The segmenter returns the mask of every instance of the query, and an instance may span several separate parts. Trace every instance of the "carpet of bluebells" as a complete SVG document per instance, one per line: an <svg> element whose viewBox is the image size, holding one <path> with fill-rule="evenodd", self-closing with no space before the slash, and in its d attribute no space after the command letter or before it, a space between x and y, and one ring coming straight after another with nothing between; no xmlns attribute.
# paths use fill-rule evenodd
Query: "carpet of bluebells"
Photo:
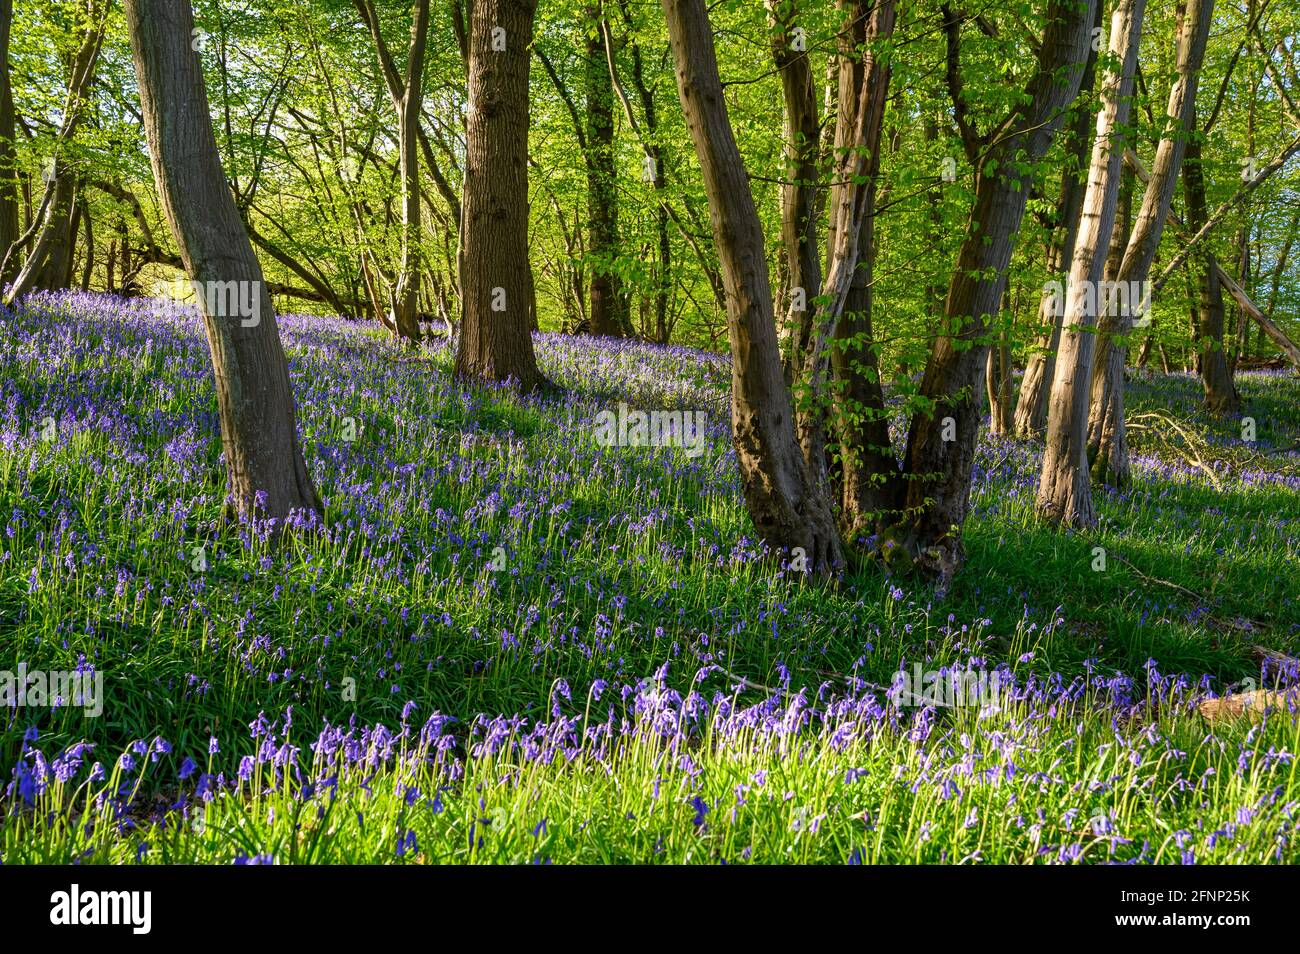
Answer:
<svg viewBox="0 0 1300 954"><path fill-rule="evenodd" d="M227 520L210 360L194 311L149 300L66 294L32 297L0 321L0 667L102 673L103 713L95 719L71 705L0 710L0 862L234 863L387 862L829 862L1252 863L1300 860L1296 651L1300 649L1300 379L1280 371L1238 375L1257 439L1243 442L1241 422L1204 419L1194 376L1133 374L1131 410L1173 415L1199 442L1185 447L1160 427L1134 433L1134 485L1100 495L1101 529L1089 534L1051 532L1032 517L1039 448L990 436L978 448L967 566L946 598L866 564L837 587L817 585L766 557L744 513L728 432L729 360L689 349L540 334L538 360L562 391L538 398L453 383L447 347L402 351L366 325L299 315L281 318L308 463L327 508L273 544L274 526ZM705 411L708 451L693 458L674 447L603 447L595 440L595 415L623 401L634 407ZM1000 693L976 707L921 706L888 690L915 663L929 670L997 672ZM1281 689L1283 702L1251 717L1206 721L1197 702L1244 682Z"/></svg>

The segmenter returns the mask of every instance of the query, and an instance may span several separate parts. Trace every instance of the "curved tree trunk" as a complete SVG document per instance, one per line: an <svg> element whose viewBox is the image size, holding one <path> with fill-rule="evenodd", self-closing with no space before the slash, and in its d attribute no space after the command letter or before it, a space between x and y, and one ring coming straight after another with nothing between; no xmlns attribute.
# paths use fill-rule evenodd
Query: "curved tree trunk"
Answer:
<svg viewBox="0 0 1300 954"><path fill-rule="evenodd" d="M200 58L191 47L194 23L189 0L126 0L125 8L152 167L161 202L189 278L207 293L198 296L212 359L231 502L238 513L286 520L293 511L322 509L298 443L295 411L287 365L260 266L225 181L214 136ZM213 285L239 289L240 301L252 301L251 313L230 314Z"/></svg>
<svg viewBox="0 0 1300 954"><path fill-rule="evenodd" d="M728 331L732 356L732 432L747 506L759 536L772 547L805 559L808 568L824 574L843 565L843 553L829 503L809 473L792 425L792 406L783 378L763 237L746 172L734 138L719 77L711 27L702 0L663 0L681 103L696 152L709 201L710 218L725 283Z"/></svg>
<svg viewBox="0 0 1300 954"><path fill-rule="evenodd" d="M527 177L530 49L537 0L474 0L469 31L469 97L459 269L464 312L455 365L455 376L461 380L516 381L525 392L545 385L545 379L537 367L530 329L533 286L528 250L529 203Z"/></svg>
<svg viewBox="0 0 1300 954"><path fill-rule="evenodd" d="M15 132L15 112L10 77L9 53L12 22L13 0L0 0L0 259L4 256L19 237L18 198L18 184L16 176ZM8 281L10 275L0 274L0 293Z"/></svg>

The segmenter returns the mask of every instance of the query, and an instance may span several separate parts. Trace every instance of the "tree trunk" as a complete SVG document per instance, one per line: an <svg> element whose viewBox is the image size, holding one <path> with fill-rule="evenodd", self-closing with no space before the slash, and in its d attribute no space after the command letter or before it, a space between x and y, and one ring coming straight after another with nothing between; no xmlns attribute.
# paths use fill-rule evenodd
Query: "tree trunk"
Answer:
<svg viewBox="0 0 1300 954"><path fill-rule="evenodd" d="M13 0L0 0L0 257L4 256L19 237L18 200L18 185L16 175L15 131L15 112L10 77L10 44ZM8 283L9 275L0 273L0 292Z"/></svg>
<svg viewBox="0 0 1300 954"><path fill-rule="evenodd" d="M31 250L17 274L5 300L9 305L36 288L65 288L70 280L69 244L71 220L76 190L76 174L64 154L80 123L86 100L91 89L107 20L100 0L88 0L86 30L78 51L72 60L68 91L64 106L62 122L56 140L54 164L46 176L45 193L42 203L43 214L38 234Z"/></svg>
<svg viewBox="0 0 1300 954"><path fill-rule="evenodd" d="M1086 184L1086 164L1089 158L1094 114L1080 105L1066 134L1066 165L1062 172L1060 191L1054 219L1054 226L1046 257L1046 265L1051 279L1064 281L1073 258L1081 207ZM1040 335L1027 359L1014 415L1013 432L1018 437L1029 438L1039 436L1046 427L1048 394L1055 371L1056 354L1059 344L1063 309L1054 307L1059 301L1049 293L1041 295L1037 318ZM1080 101L1092 94L1095 81L1095 69L1098 51L1090 46L1079 94ZM1103 6L1099 1L1094 16L1094 29L1102 27Z"/></svg>
<svg viewBox="0 0 1300 954"><path fill-rule="evenodd" d="M411 342L419 341L418 296L422 266L421 245L422 231L419 169L420 119L423 102L423 76L430 17L430 0L416 0L412 12L411 36L405 75L399 73L380 31L380 24L372 0L355 0L355 4L366 23L377 51L383 76L398 120L399 177L401 184L401 261L396 280L389 292L389 312L387 324L402 338Z"/></svg>
<svg viewBox="0 0 1300 954"><path fill-rule="evenodd" d="M294 510L322 510L297 439L296 418L287 365L260 267L226 183L213 132L200 59L191 46L194 24L190 3L173 0L126 0L125 9L151 162L161 202L190 280L206 292L198 297L212 359L231 502L238 514L266 516L285 522ZM241 303L252 303L231 316L229 288L234 288Z"/></svg>
<svg viewBox="0 0 1300 954"><path fill-rule="evenodd" d="M1128 120L1145 0L1118 0L1111 22L1109 54L1119 69L1108 69L1101 88L1101 102L1078 235L1067 286L1060 348L1050 397L1047 434L1037 504L1039 511L1053 522L1088 528L1096 523L1089 480L1086 439L1092 369L1098 316L1106 310L1102 282L1117 209L1124 151L1123 131Z"/></svg>
<svg viewBox="0 0 1300 954"><path fill-rule="evenodd" d="M1200 255L1197 271L1199 298L1197 303L1195 329L1198 348L1198 367L1203 387L1205 407L1211 415L1222 416L1238 414L1240 405L1225 351L1224 332L1225 321L1223 291L1216 272L1217 261L1211 253ZM1204 225L1207 215L1206 195L1200 141L1194 138L1187 144L1183 170L1183 184L1187 204L1188 226L1197 231Z"/></svg>
<svg viewBox="0 0 1300 954"><path fill-rule="evenodd" d="M1054 0L1049 6L1037 70L1020 105L982 156L974 206L948 289L944 327L934 343L919 392L932 403L933 412L917 414L911 423L905 459L909 478L906 500L908 519L889 536L911 567L938 580L942 592L965 556L959 531L967 514L976 439L980 423L977 386L988 352L984 339L988 318L1000 305L1014 238L1025 212L1034 165L1044 156L1066 105L1076 97L1081 81L1097 1Z"/></svg>
<svg viewBox="0 0 1300 954"><path fill-rule="evenodd" d="M759 536L770 546L807 562L798 565L819 572L831 572L843 565L843 554L829 503L810 476L792 427L792 405L783 379L763 237L748 178L734 138L719 77L711 27L702 0L663 0L681 103L700 166L709 203L710 219L723 274L732 359L732 415L733 437L747 506Z"/></svg>
<svg viewBox="0 0 1300 954"><path fill-rule="evenodd" d="M529 65L536 0L476 0L472 6L469 41L469 97L459 269L464 312L455 365L457 379L502 382L512 379L526 392L545 385L545 378L537 368L530 329L532 279L528 245L529 212L527 170L529 115Z"/></svg>
<svg viewBox="0 0 1300 954"><path fill-rule="evenodd" d="M1180 0L1176 38L1176 79L1172 85L1166 112L1168 121L1165 133L1157 147L1154 163L1116 281L1145 290L1141 298L1148 299L1147 283L1182 164L1185 146L1193 125L1196 91L1212 14L1213 0ZM1102 363L1093 362L1088 450L1093 479L1117 487L1127 486L1131 469L1124 423L1124 390L1123 371L1126 347L1117 341ZM1135 309L1127 306L1103 317L1100 332L1104 339L1122 338L1132 329ZM1162 361L1168 359L1161 348Z"/></svg>
<svg viewBox="0 0 1300 954"><path fill-rule="evenodd" d="M891 71L888 61L870 52L872 43L890 39L895 19L893 0L855 0L844 5L849 22L841 35L840 57L839 122L849 126L860 109L866 108L863 145L870 155L863 199L864 209L856 249L857 258L831 358L838 412L836 420L840 454L840 517L842 527L848 537L877 530L896 517L904 491L899 465L893 451L872 328L873 288L876 249L874 227L883 122ZM860 102L865 89L868 100Z"/></svg>
<svg viewBox="0 0 1300 954"><path fill-rule="evenodd" d="M619 251L617 175L615 140L613 83L607 64L606 42L600 5L587 8L586 125L588 236L587 256L590 262L590 330L593 335L622 336L628 320L627 304L615 263Z"/></svg>
<svg viewBox="0 0 1300 954"><path fill-rule="evenodd" d="M774 61L781 77L784 105L784 146L786 182L782 189L781 214L782 245L788 269L787 300L776 303L778 314L786 314L780 337L788 343L785 348L787 381L793 383L800 375L807 352L815 300L821 292L820 251L817 238L817 197L819 181L820 125L817 95L807 49L795 49L798 8L794 0L765 0L773 26L771 41Z"/></svg>

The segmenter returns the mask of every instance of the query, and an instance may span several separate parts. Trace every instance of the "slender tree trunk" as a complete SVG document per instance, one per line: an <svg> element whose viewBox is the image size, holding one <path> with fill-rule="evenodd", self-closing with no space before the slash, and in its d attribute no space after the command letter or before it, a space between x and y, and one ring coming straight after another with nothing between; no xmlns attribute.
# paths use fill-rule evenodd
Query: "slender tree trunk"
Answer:
<svg viewBox="0 0 1300 954"><path fill-rule="evenodd" d="M1054 226L1046 257L1046 267L1053 280L1065 281L1073 257L1087 175L1086 165L1089 160L1095 114L1080 106L1076 111L1065 141L1066 166L1062 171L1060 193L1055 212ZM1036 437L1042 433L1047 421L1047 400L1055 370L1055 364L1061 329L1062 309L1053 306L1060 303L1056 296L1045 292L1040 299L1037 320L1040 335L1027 359L1013 420L1013 433L1022 438ZM1094 87L1097 50L1090 48L1079 93L1080 100L1090 95ZM1094 17L1094 29L1101 27L1103 20L1103 4L1099 2Z"/></svg>
<svg viewBox="0 0 1300 954"><path fill-rule="evenodd" d="M799 8L793 0L765 0L773 26L771 39L774 61L780 73L784 104L784 147L786 184L782 187L781 218L782 246L788 269L785 301L777 302L777 313L786 315L780 335L786 342L787 380L792 383L799 375L807 351L815 300L821 291L821 268L817 232L818 222L817 197L819 180L820 134L818 100L804 34L797 33Z"/></svg>
<svg viewBox="0 0 1300 954"><path fill-rule="evenodd" d="M943 592L964 557L960 530L968 511L975 445L980 423L977 388L989 345L983 342L989 317L1000 305L1014 238L1024 215L1034 165L1044 156L1063 115L1062 111L1077 95L1087 54L1096 1L1054 0L1049 6L1037 71L1024 97L997 140L982 153L974 206L948 289L944 327L934 343L919 392L932 403L933 412L914 415L909 433L905 461L908 475L907 520L889 534L890 551L906 554L905 563L938 581Z"/></svg>
<svg viewBox="0 0 1300 954"><path fill-rule="evenodd" d="M261 515L284 521L296 510L322 509L298 443L294 405L287 365L261 270L225 180L214 136L200 58L191 47L194 23L189 0L126 0L125 8L151 161L162 206L191 281L206 292L200 296L203 322L213 361L223 446L232 505L240 515ZM239 300L252 303L251 314L228 314L230 297L216 289L236 288Z"/></svg>
<svg viewBox="0 0 1300 954"><path fill-rule="evenodd" d="M6 297L8 305L37 288L66 288L69 281L68 249L70 226L76 190L76 174L64 154L80 123L88 95L91 89L104 34L106 19L101 0L88 0L86 8L86 31L78 51L72 60L68 92L65 102L62 123L56 139L54 165L46 176L45 195L42 201L43 217L32 249L17 273Z"/></svg>
<svg viewBox="0 0 1300 954"><path fill-rule="evenodd" d="M590 330L593 335L622 336L628 321L627 304L614 260L619 251L617 174L615 139L613 82L607 65L606 34L603 28L600 4L587 8L588 29L586 75L586 142L587 164L588 240L587 256L591 263L590 300Z"/></svg>
<svg viewBox="0 0 1300 954"><path fill-rule="evenodd" d="M15 112L10 77L10 58L9 53L12 22L13 0L0 0L0 257L4 256L19 237L18 200L18 185L16 175L15 132ZM0 273L0 294L8 282L10 275Z"/></svg>
<svg viewBox="0 0 1300 954"><path fill-rule="evenodd" d="M1061 340L1050 399L1047 434L1037 502L1038 510L1051 521L1086 527L1096 524L1089 479L1086 442L1091 370L1096 343L1097 318L1106 308L1101 286L1118 203L1124 149L1123 132L1129 116L1145 0L1118 0L1111 22L1109 54L1119 69L1108 69L1101 88L1101 100L1087 186L1067 289Z"/></svg>
<svg viewBox="0 0 1300 954"><path fill-rule="evenodd" d="M695 149L709 201L710 218L723 275L732 358L732 432L747 506L759 536L775 549L790 552L793 562L802 556L808 569L827 573L843 565L843 553L829 503L809 473L792 427L792 406L783 378L763 236L748 178L734 138L719 77L711 27L702 0L663 0L681 104Z"/></svg>
<svg viewBox="0 0 1300 954"><path fill-rule="evenodd" d="M856 0L844 5L848 21L841 35L839 121L849 123L859 110L865 109L863 145L870 155L863 199L866 212L861 219L856 250L857 258L831 356L838 413L836 419L840 453L840 522L847 536L877 530L897 517L905 488L891 442L872 325L874 269L876 254L873 211L877 200L882 132L891 72L889 61L871 53L872 45L890 39L896 21L893 0ZM842 39L847 35L852 43L847 49ZM860 102L864 89L868 100Z"/></svg>
<svg viewBox="0 0 1300 954"><path fill-rule="evenodd" d="M530 304L533 287L528 245L529 213L527 171L529 116L529 65L536 0L475 0L472 6L469 36L469 99L459 270L464 312L454 372L461 380L514 381L529 392L547 383L537 367L530 330Z"/></svg>
<svg viewBox="0 0 1300 954"><path fill-rule="evenodd" d="M1215 267L1217 263L1212 253L1201 254L1197 269L1199 297L1194 314L1196 338L1198 346L1198 368L1203 387L1205 406L1208 412L1219 417L1239 413L1239 401L1225 351L1224 332L1225 319L1223 293ZM1208 216L1200 140L1194 138L1187 146L1183 167L1183 184L1187 204L1188 224L1194 230L1200 230Z"/></svg>
<svg viewBox="0 0 1300 954"><path fill-rule="evenodd" d="M1166 133L1159 142L1152 169L1116 281L1126 287L1143 289L1140 299L1149 299L1148 279L1168 213L1194 118L1195 97L1212 14L1213 0L1180 0L1176 38L1176 78L1171 88L1166 114L1168 118ZM1093 362L1088 450L1093 479L1120 488L1129 484L1130 464L1124 421L1124 364L1127 346L1117 342L1106 354L1106 362ZM1122 338L1132 329L1136 309L1131 301L1102 318L1101 333L1104 339ZM1168 358L1161 348L1162 362Z"/></svg>
<svg viewBox="0 0 1300 954"><path fill-rule="evenodd" d="M396 279L389 293L389 312L386 324L406 341L419 341L418 298L422 268L421 242L422 234L420 181L419 172L420 120L423 101L423 76L430 20L430 0L415 0L412 12L411 38L404 75L399 72L383 38L373 0L355 0L355 5L370 31L380 63L381 69L398 121L399 174L401 185L401 262Z"/></svg>

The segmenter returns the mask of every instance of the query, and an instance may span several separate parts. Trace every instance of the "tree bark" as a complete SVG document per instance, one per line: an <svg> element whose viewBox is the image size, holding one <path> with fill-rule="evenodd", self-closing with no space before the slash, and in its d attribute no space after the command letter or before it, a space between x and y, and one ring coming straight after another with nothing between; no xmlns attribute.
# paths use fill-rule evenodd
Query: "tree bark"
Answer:
<svg viewBox="0 0 1300 954"><path fill-rule="evenodd" d="M1096 525L1086 452L1091 370L1096 343L1096 327L1106 298L1101 285L1117 209L1124 151L1123 131L1128 120L1145 0L1118 0L1111 22L1109 54L1119 68L1107 70L1103 83L1088 182L1066 293L1062 332L1050 399L1045 449L1036 506L1049 521L1083 527Z"/></svg>
<svg viewBox="0 0 1300 954"><path fill-rule="evenodd" d="M781 78L784 106L784 146L786 183L782 187L781 216L782 245L788 270L787 301L777 303L777 311L786 315L780 334L786 342L787 380L793 383L799 376L807 351L815 300L821 292L821 267L817 233L817 197L819 181L820 133L818 98L807 50L793 49L798 10L795 0L765 0L773 28L771 38L773 58Z"/></svg>
<svg viewBox="0 0 1300 954"><path fill-rule="evenodd" d="M733 437L747 506L759 536L771 547L805 559L808 570L831 573L843 565L843 553L829 503L810 475L792 427L792 405L783 379L763 237L748 178L734 138L719 77L711 27L702 0L663 0L681 103L709 199L710 220L722 268L732 359L732 415Z"/></svg>
<svg viewBox="0 0 1300 954"><path fill-rule="evenodd" d="M126 0L125 9L151 162L162 205L190 280L209 292L200 296L203 322L212 358L231 505L239 515L273 517L282 529L293 511L322 509L298 443L295 411L287 365L260 267L226 183L213 132L200 59L191 46L194 24L190 3L173 0ZM226 315L212 284L232 282L255 307L251 317Z"/></svg>
<svg viewBox="0 0 1300 954"><path fill-rule="evenodd" d="M459 270L464 312L455 365L455 376L461 380L514 381L527 392L547 384L537 367L530 329L530 306L533 284L528 252L529 215L527 169L529 117L529 65L536 0L475 0L471 8L469 39L469 98Z"/></svg>

